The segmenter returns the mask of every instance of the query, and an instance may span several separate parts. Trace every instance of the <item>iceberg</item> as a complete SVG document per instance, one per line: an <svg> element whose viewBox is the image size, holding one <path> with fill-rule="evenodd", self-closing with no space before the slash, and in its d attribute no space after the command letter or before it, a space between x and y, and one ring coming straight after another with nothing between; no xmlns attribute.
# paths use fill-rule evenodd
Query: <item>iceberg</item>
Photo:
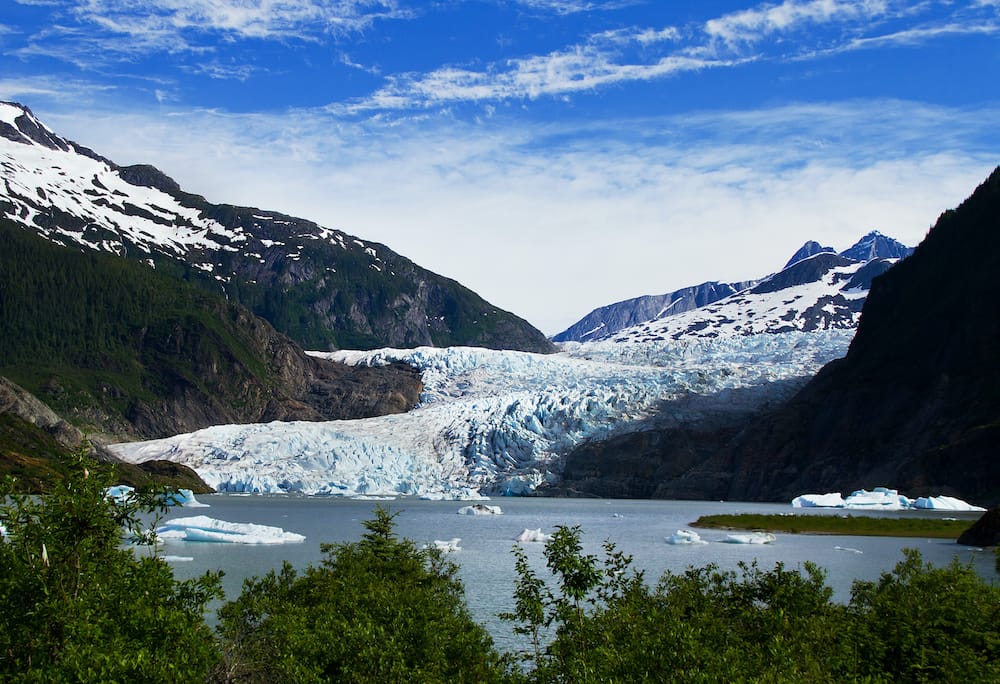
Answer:
<svg viewBox="0 0 1000 684"><path fill-rule="evenodd" d="M723 542L734 544L748 544L752 545L759 544L770 544L775 542L776 538L774 534L765 532L751 532L749 533L733 533L727 535Z"/></svg>
<svg viewBox="0 0 1000 684"><path fill-rule="evenodd" d="M853 491L845 500L845 508L858 509L899 510L904 510L910 507L911 501L906 497L899 494L897 490L884 487L876 487L871 491L863 489Z"/></svg>
<svg viewBox="0 0 1000 684"><path fill-rule="evenodd" d="M451 553L461 551L461 547L459 546L461 539L459 538L453 538L449 540L435 540L429 545L425 545L425 548L433 548L443 553Z"/></svg>
<svg viewBox="0 0 1000 684"><path fill-rule="evenodd" d="M805 494L795 497L791 503L792 507L797 508L810 508L814 507L833 508L841 508L845 507L845 502L840 493L828 493L826 494Z"/></svg>
<svg viewBox="0 0 1000 684"><path fill-rule="evenodd" d="M845 498L838 493L816 494L805 494L795 497L790 504L796 508L804 508L815 507L897 511L910 510L985 511L984 508L970 504L958 498L946 496L928 497L921 497L914 500L899 494L897 490L884 487L877 487L872 490L860 489L853 492Z"/></svg>
<svg viewBox="0 0 1000 684"><path fill-rule="evenodd" d="M168 492L163 498L163 503L167 506L180 506L192 508L209 507L209 504L205 504L197 501L191 489L178 489ZM113 500L118 503L122 503L126 501L134 495L135 491L133 487L126 485L116 485L105 489L105 497Z"/></svg>
<svg viewBox="0 0 1000 684"><path fill-rule="evenodd" d="M110 499L118 503L122 503L126 501L134 494L135 490L133 487L126 485L116 485L105 489L105 498Z"/></svg>
<svg viewBox="0 0 1000 684"><path fill-rule="evenodd" d="M522 542L538 542L545 543L552 539L552 535L542 532L541 528L533 529L525 528L520 534L515 537L515 541Z"/></svg>
<svg viewBox="0 0 1000 684"><path fill-rule="evenodd" d="M201 508L210 507L210 505L197 501L191 489L179 489L167 495L167 501L168 505L177 505L188 508Z"/></svg>
<svg viewBox="0 0 1000 684"><path fill-rule="evenodd" d="M304 535L286 531L278 527L249 523L236 523L218 520L205 516L195 516L170 520L156 529L157 540L166 542L175 541L229 543L242 544L280 544L301 542L305 540Z"/></svg>
<svg viewBox="0 0 1000 684"><path fill-rule="evenodd" d="M673 545L695 545L706 544L709 542L702 540L699 534L690 530L678 530L673 534L666 538L666 543Z"/></svg>
<svg viewBox="0 0 1000 684"><path fill-rule="evenodd" d="M460 508L457 513L461 515L471 515L475 516L486 515L501 515L502 511L501 507L497 506L482 504L475 504Z"/></svg>
<svg viewBox="0 0 1000 684"><path fill-rule="evenodd" d="M946 496L938 496L936 497L921 497L916 499L913 503L913 509L930 510L963 511L985 512L986 508L970 504L958 498Z"/></svg>

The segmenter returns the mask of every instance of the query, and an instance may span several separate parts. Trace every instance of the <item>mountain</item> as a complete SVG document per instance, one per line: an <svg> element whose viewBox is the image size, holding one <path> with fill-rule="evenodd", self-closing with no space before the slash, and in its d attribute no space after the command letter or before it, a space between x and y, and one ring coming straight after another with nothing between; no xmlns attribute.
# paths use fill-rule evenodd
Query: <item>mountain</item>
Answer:
<svg viewBox="0 0 1000 684"><path fill-rule="evenodd" d="M822 246L817 241L807 241L800 249L796 251L790 259L786 263L784 268L788 268L799 261L819 253L826 252L835 252L834 248Z"/></svg>
<svg viewBox="0 0 1000 684"><path fill-rule="evenodd" d="M908 255L912 249L874 230L840 254L811 240L796 251L780 272L756 280L734 283L710 282L664 295L635 298L596 309L565 331L551 338L556 342L580 342L610 339L621 342L727 335L770 334L792 330L845 329L855 328L872 278L887 270L895 261Z"/></svg>
<svg viewBox="0 0 1000 684"><path fill-rule="evenodd" d="M113 253L191 282L246 306L304 347L318 349L470 345L549 352L553 345L526 321L493 306L457 282L432 273L386 247L282 213L208 202L204 197L183 191L176 182L150 165L119 166L84 147L58 136L21 105L0 101L0 214L55 243Z"/></svg>
<svg viewBox="0 0 1000 684"><path fill-rule="evenodd" d="M399 365L365 370L308 357L295 343L238 304L165 273L109 253L65 247L42 238L5 219L0 221L0 375L33 394L73 425L100 439L160 437L220 423L274 420L313 420L363 417L408 410L418 401L421 384L415 370Z"/></svg>
<svg viewBox="0 0 1000 684"><path fill-rule="evenodd" d="M947 494L989 505L1000 501L1000 354L1000 287L995 275L1000 272L1000 166L959 208L945 212L912 254L872 281L856 333L845 357L831 361L793 397L772 411L738 416L712 424L693 422L665 427L651 419L645 428L582 444L565 456L561 492L677 498L784 501L804 492L846 492L885 484L913 496ZM818 258L832 260L840 255L816 254L791 268ZM672 414L668 404L658 420L667 420Z"/></svg>
<svg viewBox="0 0 1000 684"><path fill-rule="evenodd" d="M871 231L854 245L840 254L845 257L859 261L868 261L878 258L900 259L909 256L914 250L889 237L883 235L877 231Z"/></svg>
<svg viewBox="0 0 1000 684"><path fill-rule="evenodd" d="M661 295L648 295L623 301L598 308L562 332L550 338L555 342L581 342L605 339L618 331L666 316L684 312L710 304L750 286L753 282L724 283L720 282L707 282L700 285L685 288Z"/></svg>
<svg viewBox="0 0 1000 684"><path fill-rule="evenodd" d="M736 498L779 498L807 487L813 491L849 491L857 486L884 483L919 494L933 490L993 502L1000 500L1000 311L1000 182L1000 166L957 208L944 213L912 255L874 281L855 337L845 358L828 365L786 407L749 428L737 441L729 496Z"/></svg>

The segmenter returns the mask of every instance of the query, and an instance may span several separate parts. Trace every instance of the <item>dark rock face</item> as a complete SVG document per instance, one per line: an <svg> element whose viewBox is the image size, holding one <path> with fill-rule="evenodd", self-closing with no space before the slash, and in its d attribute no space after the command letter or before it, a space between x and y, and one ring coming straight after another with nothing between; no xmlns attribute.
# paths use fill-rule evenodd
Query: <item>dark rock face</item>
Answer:
<svg viewBox="0 0 1000 684"><path fill-rule="evenodd" d="M733 446L734 472L728 495L732 499L783 500L805 491L845 491L887 483L913 496L943 493L985 503L1000 501L1000 281L1000 176L999 168L959 208L945 213L912 255L873 281L856 336L846 357L827 366L783 409L749 427Z"/></svg>
<svg viewBox="0 0 1000 684"><path fill-rule="evenodd" d="M913 254L873 280L855 338L846 357L830 363L784 405L750 416L741 415L707 430L704 426L651 427L646 431L582 447L566 458L563 491L616 496L644 496L695 499L786 501L805 492L848 491L887 484L913 496L950 494L984 506L1000 500L1000 278L1000 167L959 208L944 213ZM843 257L821 252L790 268L806 279L813 265Z"/></svg>
<svg viewBox="0 0 1000 684"><path fill-rule="evenodd" d="M141 353L150 367L161 369L183 364L184 372L165 376L166 390L156 403L135 402L127 416L133 437L156 438L187 432L216 424L259 422L278 420L330 420L363 418L408 411L418 402L422 384L419 372L402 364L376 368L348 366L308 356L289 339L240 307L231 306L225 315L242 335L249 336L249 344L268 365L263 376L255 373L225 347L206 343L215 333L192 322L163 334L150 335Z"/></svg>
<svg viewBox="0 0 1000 684"><path fill-rule="evenodd" d="M970 528L963 533L956 542L960 544L972 546L1000 546L1000 507L995 507L987 512Z"/></svg>
<svg viewBox="0 0 1000 684"><path fill-rule="evenodd" d="M50 435L59 444L68 449L78 448L84 440L84 436L82 432L65 421L43 403L22 388L3 377L0 377L0 414L10 414L26 422L36 426Z"/></svg>
<svg viewBox="0 0 1000 684"><path fill-rule="evenodd" d="M559 485L538 488L539 495L613 498L718 499L726 494L730 473L702 467L730 441L737 429L735 425L715 429L692 428L649 429L581 445L567 456Z"/></svg>

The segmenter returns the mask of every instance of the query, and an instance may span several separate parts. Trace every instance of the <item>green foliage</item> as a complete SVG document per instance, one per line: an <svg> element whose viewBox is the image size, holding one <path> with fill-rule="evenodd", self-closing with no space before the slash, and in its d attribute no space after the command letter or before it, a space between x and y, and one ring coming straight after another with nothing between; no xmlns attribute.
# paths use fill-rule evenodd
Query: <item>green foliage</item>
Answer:
<svg viewBox="0 0 1000 684"><path fill-rule="evenodd" d="M9 478L0 490L0 522L6 529L0 548L0 679L33 682L73 681L88 682L169 682L204 679L218 657L203 615L207 602L222 595L218 573L183 582L175 581L171 569L158 557L122 547L123 529L141 531L143 517L161 508L159 494L140 495L120 503L104 497L111 480L105 472L89 470L82 457L67 467L68 475L48 494L35 498L15 493ZM153 542L146 533L136 532L133 536L140 545Z"/></svg>
<svg viewBox="0 0 1000 684"><path fill-rule="evenodd" d="M504 669L484 629L472 621L465 605L462 585L456 577L457 567L435 550L419 550L411 541L395 538L394 516L379 507L374 520L364 522L367 531L359 542L321 546L325 557L319 567L311 566L300 574L287 564L279 571L246 581L241 597L221 608L219 630L226 661L216 679L228 682L313 682L336 681L365 682L413 681L428 682L498 682Z"/></svg>
<svg viewBox="0 0 1000 684"><path fill-rule="evenodd" d="M918 551L906 550L904 558L891 573L885 573L875 582L855 582L849 607L854 617L851 637L858 656L858 675L875 677L884 672L893 673L896 681L925 682L1000 681L1000 588L985 585L972 569L955 561L950 566L937 568L923 562Z"/></svg>
<svg viewBox="0 0 1000 684"><path fill-rule="evenodd" d="M898 518L869 516L757 514L722 514L703 516L694 523L695 527L723 529L741 529L793 533L820 533L859 536L881 536L956 539L974 523L970 520L963 520L915 517L911 516Z"/></svg>
<svg viewBox="0 0 1000 684"><path fill-rule="evenodd" d="M653 589L629 570L630 560L607 545L603 573L594 557L582 553L578 528L561 528L546 548L547 566L557 581L552 589L533 572L522 550L515 550L517 580L514 611L501 617L517 622L515 630L536 639L531 669L523 676L533 682L671 682L928 681L1000 682L1000 588L984 583L971 568L955 563L944 569L923 564L917 552L910 551L896 568L874 583L856 582L850 605L833 604L823 571L807 561L800 570L788 570L780 563L768 571L754 564L740 564L738 573L713 567L693 568L681 574L666 573ZM543 647L539 641L546 626L555 627L552 642Z"/></svg>
<svg viewBox="0 0 1000 684"><path fill-rule="evenodd" d="M193 389L221 405L238 406L249 386L266 395L275 382L269 367L270 358L254 335L251 316L218 296L165 273L107 253L83 252L48 242L5 220L0 225L0 372L71 420L96 417L98 431L124 430L139 406L151 406Z"/></svg>

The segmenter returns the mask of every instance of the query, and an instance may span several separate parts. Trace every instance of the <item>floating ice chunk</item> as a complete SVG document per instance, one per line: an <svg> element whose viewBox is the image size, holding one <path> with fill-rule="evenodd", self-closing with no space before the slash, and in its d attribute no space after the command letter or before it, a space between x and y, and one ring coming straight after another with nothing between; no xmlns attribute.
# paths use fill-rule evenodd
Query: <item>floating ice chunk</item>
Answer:
<svg viewBox="0 0 1000 684"><path fill-rule="evenodd" d="M970 504L960 499L947 496L938 496L936 497L921 497L916 499L913 503L913 508L920 509L938 510L959 511L984 511L987 509Z"/></svg>
<svg viewBox="0 0 1000 684"><path fill-rule="evenodd" d="M883 487L877 487L870 491L862 489L852 492L845 500L845 507L859 509L902 510L910 507L911 503L908 498L899 494L897 490Z"/></svg>
<svg viewBox="0 0 1000 684"><path fill-rule="evenodd" d="M690 530L678 530L673 534L666 538L666 543L674 545L691 545L706 544L709 542L702 540L699 534Z"/></svg>
<svg viewBox="0 0 1000 684"><path fill-rule="evenodd" d="M197 508L210 507L210 505L198 501L193 493L191 489L179 489L167 495L166 502L170 505L177 505L189 508Z"/></svg>
<svg viewBox="0 0 1000 684"><path fill-rule="evenodd" d="M461 547L459 546L461 539L459 538L453 538L449 540L435 540L429 545L425 545L425 548L434 548L443 553L451 553L461 551Z"/></svg>
<svg viewBox="0 0 1000 684"><path fill-rule="evenodd" d="M534 530L526 528L514 539L519 542L546 542L552 539L552 535L542 532L541 528L534 529Z"/></svg>
<svg viewBox="0 0 1000 684"><path fill-rule="evenodd" d="M776 538L774 534L763 532L752 532L748 533L738 533L728 534L724 542L736 544L769 544L775 542Z"/></svg>
<svg viewBox="0 0 1000 684"><path fill-rule="evenodd" d="M191 489L177 489L166 494L163 498L163 503L168 506L181 506L193 508L200 507L209 507L209 504L205 504L197 501ZM135 494L135 489L127 485L116 485L105 489L105 497L113 500L119 503L125 502Z"/></svg>
<svg viewBox="0 0 1000 684"><path fill-rule="evenodd" d="M105 489L105 497L119 503L124 502L134 494L135 490L133 487L126 485L116 485Z"/></svg>
<svg viewBox="0 0 1000 684"><path fill-rule="evenodd" d="M472 504L474 505L465 506L461 508L456 512L460 515L472 515L476 516L481 515L501 515L502 511L501 507L497 506L482 504Z"/></svg>
<svg viewBox="0 0 1000 684"><path fill-rule="evenodd" d="M809 508L813 507L836 508L841 508L845 506L845 501L840 493L817 494L805 494L795 497L791 503L792 507L797 508Z"/></svg>
<svg viewBox="0 0 1000 684"><path fill-rule="evenodd" d="M804 494L792 499L792 506L797 508L816 507L883 510L899 510L922 509L958 511L984 511L985 509L956 498L947 496L923 497L913 500L899 494L897 490L883 487L877 487L870 491L863 489L854 491L844 499L839 493L817 494Z"/></svg>
<svg viewBox="0 0 1000 684"><path fill-rule="evenodd" d="M195 516L171 520L156 529L157 538L162 541L188 541L251 544L277 544L303 542L305 535L284 531L282 528L249 523L235 523L218 520L204 516Z"/></svg>

